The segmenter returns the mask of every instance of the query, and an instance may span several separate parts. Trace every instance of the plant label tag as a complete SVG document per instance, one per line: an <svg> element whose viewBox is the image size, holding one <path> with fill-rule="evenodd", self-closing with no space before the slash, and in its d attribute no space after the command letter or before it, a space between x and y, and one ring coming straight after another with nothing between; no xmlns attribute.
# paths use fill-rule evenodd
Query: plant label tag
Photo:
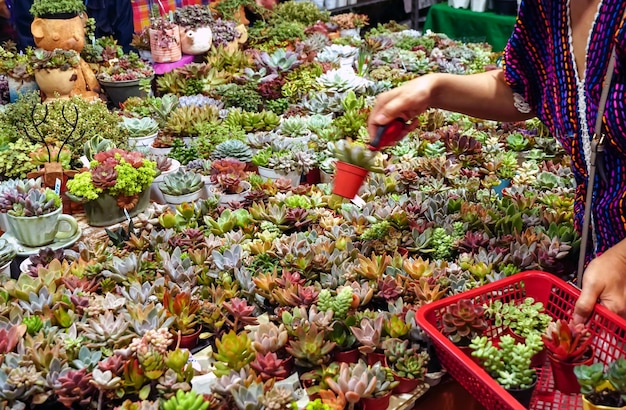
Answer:
<svg viewBox="0 0 626 410"><path fill-rule="evenodd" d="M356 195L351 201L353 204L360 208L362 208L366 203L360 196Z"/></svg>
<svg viewBox="0 0 626 410"><path fill-rule="evenodd" d="M124 208L124 213L129 223L130 221L131 223L131 218L126 208Z"/></svg>
<svg viewBox="0 0 626 410"><path fill-rule="evenodd" d="M90 163L87 157L83 155L84 156L79 157L79 159L84 167L87 168L91 167L90 166Z"/></svg>
<svg viewBox="0 0 626 410"><path fill-rule="evenodd" d="M60 195L61 184L61 180L58 178L56 178L55 183L54 192L58 195Z"/></svg>

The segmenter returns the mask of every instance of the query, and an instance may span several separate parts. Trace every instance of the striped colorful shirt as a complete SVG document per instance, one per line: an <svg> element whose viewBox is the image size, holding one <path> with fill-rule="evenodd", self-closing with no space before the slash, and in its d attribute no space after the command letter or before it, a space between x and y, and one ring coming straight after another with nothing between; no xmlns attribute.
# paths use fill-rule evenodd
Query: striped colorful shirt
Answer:
<svg viewBox="0 0 626 410"><path fill-rule="evenodd" d="M604 159L605 180L596 174L592 212L595 251L598 255L626 237L626 30L623 17L626 6L626 1L604 0L600 2L588 42L585 73L583 78L578 77L572 46L569 16L569 0L523 0L515 28L505 50L505 78L514 91L523 97L541 120L546 124L572 158L572 165L577 185L576 198L574 207L576 228L581 231L586 191L590 142L595 124L600 96L612 46L616 47L617 59L603 120L603 129L606 136Z"/></svg>
<svg viewBox="0 0 626 410"><path fill-rule="evenodd" d="M208 5L210 0L131 0L132 2L134 22L134 31L139 32L144 28L149 26L150 22L149 20L150 10L153 4L159 5L161 12L165 14L175 10L177 7L181 7L189 5L197 5L199 4Z"/></svg>

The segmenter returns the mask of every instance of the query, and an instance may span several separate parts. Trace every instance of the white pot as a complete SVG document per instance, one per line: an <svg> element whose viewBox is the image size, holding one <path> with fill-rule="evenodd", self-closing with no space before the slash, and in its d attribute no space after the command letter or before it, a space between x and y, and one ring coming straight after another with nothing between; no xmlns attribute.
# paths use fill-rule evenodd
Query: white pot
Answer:
<svg viewBox="0 0 626 410"><path fill-rule="evenodd" d="M10 261L8 262L2 266L0 266L0 278L10 278L11 271L10 269L12 261Z"/></svg>
<svg viewBox="0 0 626 410"><path fill-rule="evenodd" d="M180 161L173 159L171 165L169 169L163 172L153 180L150 190L150 200L159 204L165 204L167 203L163 196L161 191L158 186L159 183L163 181L165 175L173 173L177 171L180 167Z"/></svg>
<svg viewBox="0 0 626 410"><path fill-rule="evenodd" d="M185 202L190 203L197 201L200 197L202 192L202 188L192 193L181 195L171 195L162 193L163 197L168 204L173 205L179 205Z"/></svg>
<svg viewBox="0 0 626 410"><path fill-rule="evenodd" d="M325 1L323 0L313 0L313 3L320 9L324 9L325 5Z"/></svg>
<svg viewBox="0 0 626 410"><path fill-rule="evenodd" d="M219 203L224 205L233 202L242 202L245 198L246 194L250 191L251 187L250 183L246 181L242 181L241 183L244 187L244 189L241 193L233 194L224 194L219 192L213 191L213 194L219 195Z"/></svg>
<svg viewBox="0 0 626 410"><path fill-rule="evenodd" d="M348 5L355 5L357 4L357 0L348 0Z"/></svg>
<svg viewBox="0 0 626 410"><path fill-rule="evenodd" d="M2 212L0 212L0 231L7 233L9 232L11 227L8 221L7 214Z"/></svg>
<svg viewBox="0 0 626 410"><path fill-rule="evenodd" d="M152 144L155 140L158 134L158 130L156 133L146 136L133 138L135 137L129 137L128 142L130 148L137 148L146 147L152 150Z"/></svg>
<svg viewBox="0 0 626 410"><path fill-rule="evenodd" d="M341 37L348 37L359 38L360 36L360 30L359 28L356 28L352 29L344 29L340 30L340 33Z"/></svg>
<svg viewBox="0 0 626 410"><path fill-rule="evenodd" d="M449 6L456 8L468 8L470 4L470 0L449 0L448 3Z"/></svg>
<svg viewBox="0 0 626 410"><path fill-rule="evenodd" d="M157 148L150 146L150 150L152 154L166 156L171 152L172 148L172 147Z"/></svg>
<svg viewBox="0 0 626 410"><path fill-rule="evenodd" d="M471 10L475 12L486 12L487 0L471 0Z"/></svg>
<svg viewBox="0 0 626 410"><path fill-rule="evenodd" d="M324 2L325 8L329 10L337 8L337 0L324 0Z"/></svg>
<svg viewBox="0 0 626 410"><path fill-rule="evenodd" d="M347 0L337 0L337 7L339 8L347 6Z"/></svg>
<svg viewBox="0 0 626 410"><path fill-rule="evenodd" d="M293 171L289 173L278 172L273 169L268 168L260 166L258 168L258 172L261 177L270 179L274 181L281 178L286 179L290 179L292 187L297 187L300 183L301 173L297 171Z"/></svg>
<svg viewBox="0 0 626 410"><path fill-rule="evenodd" d="M311 132L307 130L309 132L305 135L300 137L291 137L285 136L283 137L286 142L288 142L290 147L296 145L307 146L309 141L310 141L311 136Z"/></svg>

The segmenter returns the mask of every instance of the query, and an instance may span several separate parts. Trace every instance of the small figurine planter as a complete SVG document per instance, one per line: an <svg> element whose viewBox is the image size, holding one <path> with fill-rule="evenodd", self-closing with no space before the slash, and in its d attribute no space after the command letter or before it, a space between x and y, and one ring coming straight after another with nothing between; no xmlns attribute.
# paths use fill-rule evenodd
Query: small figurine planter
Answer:
<svg viewBox="0 0 626 410"><path fill-rule="evenodd" d="M77 76L77 70L74 68L66 70L56 69L41 69L34 72L35 79L40 89L46 96L46 100L57 99L69 99L71 93L74 87Z"/></svg>
<svg viewBox="0 0 626 410"><path fill-rule="evenodd" d="M152 58L157 63L170 63L178 61L182 58L182 53L179 27L176 25L172 25L171 28L156 29L150 28L149 31L150 42Z"/></svg>
<svg viewBox="0 0 626 410"><path fill-rule="evenodd" d="M210 27L203 27L193 28L181 27L181 39L180 37L182 53L190 55L200 55L204 54L210 50L212 43L212 32Z"/></svg>

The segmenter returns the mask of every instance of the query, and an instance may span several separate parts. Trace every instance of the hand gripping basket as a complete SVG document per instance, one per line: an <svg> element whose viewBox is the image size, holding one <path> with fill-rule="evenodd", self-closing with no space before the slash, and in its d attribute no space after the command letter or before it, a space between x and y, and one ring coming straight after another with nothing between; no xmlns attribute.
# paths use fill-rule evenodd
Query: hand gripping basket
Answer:
<svg viewBox="0 0 626 410"><path fill-rule="evenodd" d="M421 307L417 313L417 322L432 339L435 350L442 364L457 381L484 406L489 410L510 409L521 410L525 408L445 336L441 332L441 317L447 307L461 299L469 299L477 303L490 303L496 300L508 301L515 300L521 302L529 296L543 303L547 313L554 319L569 319L580 291L571 285L548 273L536 271L528 271ZM594 362L608 363L620 357L626 357L626 321L602 306L596 306L588 325L592 333L594 352ZM580 394L567 395L554 390L549 362L546 360L542 368L538 369L538 380L530 406L531 409L554 410L582 409L582 402ZM501 329L490 328L487 332L495 338L501 333Z"/></svg>

